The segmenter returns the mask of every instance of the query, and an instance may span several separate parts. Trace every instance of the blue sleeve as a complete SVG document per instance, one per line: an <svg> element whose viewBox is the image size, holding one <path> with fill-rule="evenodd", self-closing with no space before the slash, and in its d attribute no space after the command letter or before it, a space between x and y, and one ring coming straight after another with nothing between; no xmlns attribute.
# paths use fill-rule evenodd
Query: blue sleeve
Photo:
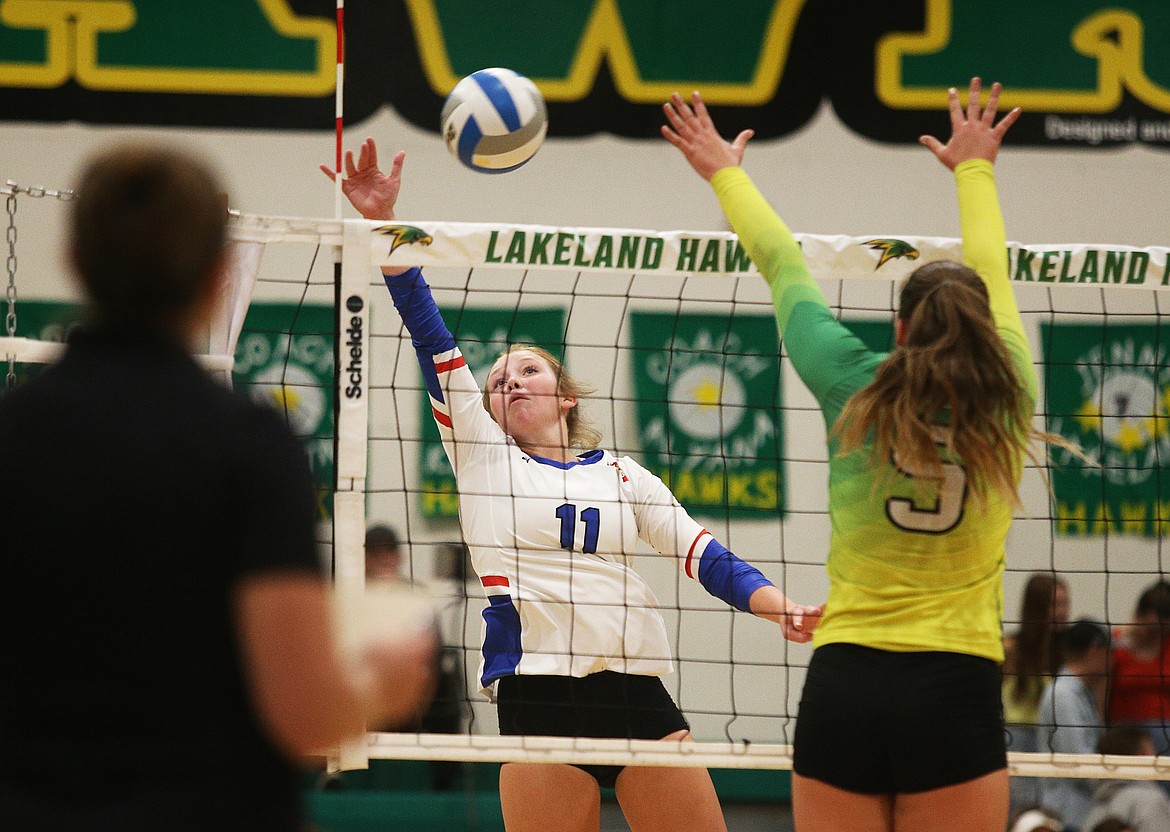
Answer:
<svg viewBox="0 0 1170 832"><path fill-rule="evenodd" d="M439 384L433 356L452 350L456 345L453 337L444 322L420 269L416 267L397 275L383 275L393 301L412 340L429 395L438 401L445 401Z"/></svg>
<svg viewBox="0 0 1170 832"><path fill-rule="evenodd" d="M412 344L417 350L430 356L451 350L455 347L455 341L445 324L420 269L416 267L398 275L383 275L395 306L412 338Z"/></svg>
<svg viewBox="0 0 1170 832"><path fill-rule="evenodd" d="M759 570L738 558L712 537L705 549L699 564L698 577L700 582L709 593L742 611L750 612L750 596L760 587L774 585Z"/></svg>

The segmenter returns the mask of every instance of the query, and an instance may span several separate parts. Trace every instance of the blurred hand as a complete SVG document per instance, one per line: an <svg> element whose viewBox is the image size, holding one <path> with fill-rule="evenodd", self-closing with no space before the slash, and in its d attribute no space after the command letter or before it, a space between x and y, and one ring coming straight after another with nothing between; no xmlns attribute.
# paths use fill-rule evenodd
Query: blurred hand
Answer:
<svg viewBox="0 0 1170 832"><path fill-rule="evenodd" d="M426 708L434 694L438 678L440 646L436 633L430 631L416 631L386 638L367 644L361 654L362 669L372 681L372 713L367 717L371 727L382 724L401 725L412 723Z"/></svg>

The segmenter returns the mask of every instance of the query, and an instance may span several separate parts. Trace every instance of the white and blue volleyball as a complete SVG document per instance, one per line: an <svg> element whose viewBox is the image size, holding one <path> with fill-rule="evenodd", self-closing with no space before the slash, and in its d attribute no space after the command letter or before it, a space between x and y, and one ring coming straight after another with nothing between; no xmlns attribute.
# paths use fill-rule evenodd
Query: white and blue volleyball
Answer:
<svg viewBox="0 0 1170 832"><path fill-rule="evenodd" d="M476 171L487 173L504 173L520 167L533 157L543 142L547 131L547 113L543 97L531 80L511 70L502 68L488 68L476 72L461 80L450 93L441 112L441 129L449 150L465 165Z"/></svg>

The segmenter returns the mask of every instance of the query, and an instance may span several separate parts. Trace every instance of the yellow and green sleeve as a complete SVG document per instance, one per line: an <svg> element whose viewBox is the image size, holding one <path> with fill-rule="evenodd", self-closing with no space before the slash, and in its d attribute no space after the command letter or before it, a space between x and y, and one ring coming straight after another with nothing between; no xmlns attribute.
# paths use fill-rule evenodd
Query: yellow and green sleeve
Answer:
<svg viewBox="0 0 1170 832"><path fill-rule="evenodd" d="M1008 268L1006 232L999 203L992 164L986 160L974 159L960 163L955 169L963 247L964 262L979 274L987 287L993 319L1000 335L1012 356L1021 379L1034 403L1037 396L1038 384L1022 320L1011 285Z"/></svg>
<svg viewBox="0 0 1170 832"><path fill-rule="evenodd" d="M811 301L827 308L828 304L809 271L800 248L787 226L767 202L741 167L729 167L718 171L711 179L712 186L730 223L750 257L771 288L780 334L784 338L793 307L802 302Z"/></svg>
<svg viewBox="0 0 1170 832"><path fill-rule="evenodd" d="M884 355L871 352L853 333L835 318L821 290L810 273L799 246L788 228L759 192L742 168L732 167L717 171L711 182L726 215L745 249L770 287L777 324L793 366L820 405L828 426L833 424L849 395L870 378L874 369Z"/></svg>

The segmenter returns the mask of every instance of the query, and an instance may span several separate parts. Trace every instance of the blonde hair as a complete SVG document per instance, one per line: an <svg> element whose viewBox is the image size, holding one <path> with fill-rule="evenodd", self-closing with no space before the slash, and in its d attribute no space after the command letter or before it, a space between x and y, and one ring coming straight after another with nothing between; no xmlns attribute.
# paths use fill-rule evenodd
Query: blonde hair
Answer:
<svg viewBox="0 0 1170 832"><path fill-rule="evenodd" d="M558 394L575 398L578 404L565 413L569 447L585 450L592 450L598 447L602 438L601 433L583 416L581 399L595 392L593 388L581 382L566 371L563 364L548 351L538 346L527 344L512 344L495 359L498 360L518 351L529 351L545 361L558 379ZM482 397L483 407L495 419L490 407L490 389L485 382Z"/></svg>
<svg viewBox="0 0 1170 832"><path fill-rule="evenodd" d="M1033 403L993 322L986 286L973 269L953 261L938 261L922 265L908 278L901 292L899 317L904 323L904 340L879 367L872 382L849 399L831 432L839 438L842 455L869 444L874 465L896 458L899 467L937 486L943 482L944 468L935 434L936 418L944 416L945 448L964 463L978 503L985 505L989 492L999 493L1013 505L1019 505L1017 483L1024 455L1033 456L1028 442L1034 437L1049 441L1049 435L1033 431L1031 420Z"/></svg>

